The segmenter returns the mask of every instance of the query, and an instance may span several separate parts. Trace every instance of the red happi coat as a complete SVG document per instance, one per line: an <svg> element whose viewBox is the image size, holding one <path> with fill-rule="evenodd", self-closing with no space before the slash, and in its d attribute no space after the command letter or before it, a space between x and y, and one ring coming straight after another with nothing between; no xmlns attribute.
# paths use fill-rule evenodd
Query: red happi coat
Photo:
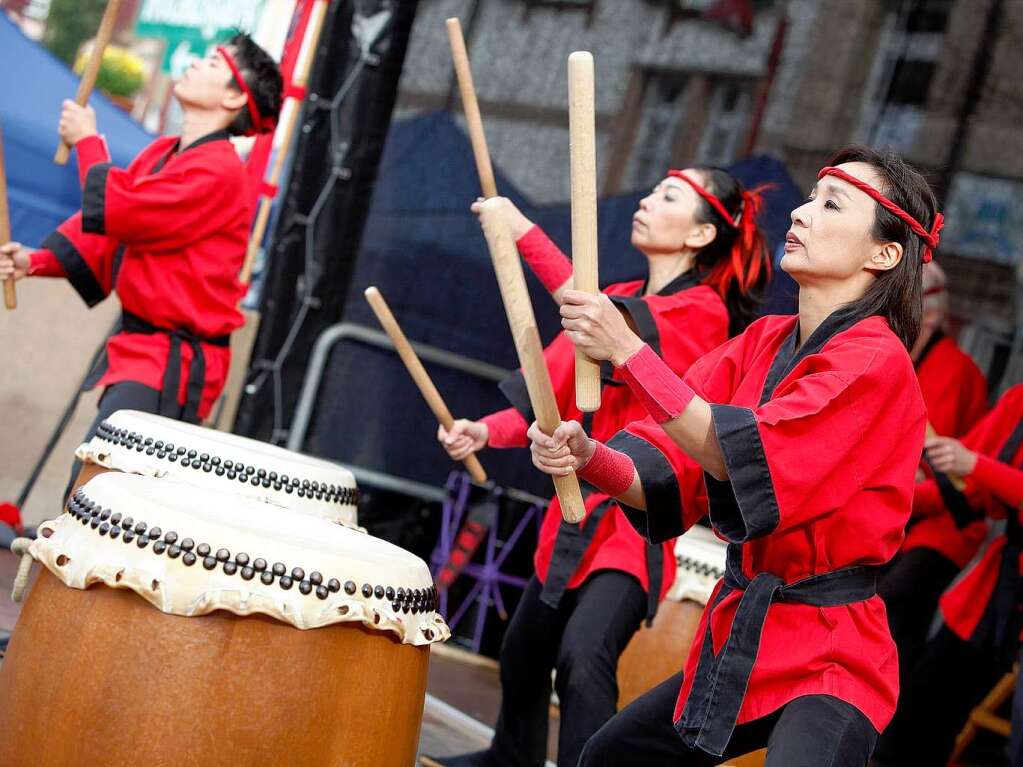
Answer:
<svg viewBox="0 0 1023 767"><path fill-rule="evenodd" d="M748 687L730 692L738 724L766 716L797 697L815 694L834 695L861 710L879 732L894 714L898 691L897 657L882 599L876 595L876 570L898 552L909 515L916 469L922 447L926 415L908 352L881 317L854 322L835 313L797 350L798 317L773 315L757 321L741 335L694 363L685 379L712 406L714 425L730 477L725 483L711 479L651 419L631 425L609 444L631 456L643 482L647 512L625 511L653 542L681 533L707 513L718 535L729 541L745 578L788 583L848 568L865 571L871 579L867 597L834 606L817 606L797 601L773 601L767 610L758 644L752 643ZM728 590L719 582L705 612L688 660L675 714L677 730L684 735L684 715L702 654L721 662L726 641L750 644L750 627L730 637L744 590Z"/></svg>
<svg viewBox="0 0 1023 767"><path fill-rule="evenodd" d="M1016 561L1003 563L1016 573L1023 573L1023 562L1019 561L1020 542L1018 516L1023 499L1023 444L1012 446L1020 438L1019 430L1023 428L1023 385L1017 385L1007 390L994 409L974 427L962 442L979 455L975 470L966 477L965 495L973 507L985 515L988 527L988 537L983 547L973 561L941 597L939 608L945 623L956 635L965 640L975 638L985 618L994 619L990 612L999 589L1012 589L1004 578L1012 573L1001 572L1004 558L1008 556ZM1009 592L1007 608L1016 611L1015 595Z"/></svg>
<svg viewBox="0 0 1023 767"><path fill-rule="evenodd" d="M951 338L939 333L925 349L916 365L918 378L931 425L939 435L961 439L987 411L987 385L983 374L970 357L961 350ZM913 516L902 551L923 547L935 550L960 567L964 567L977 551L985 536L985 524L979 520L962 529L958 528L951 513L932 513L941 510L930 506L917 512L919 501L915 501ZM930 494L921 499L926 503L931 500Z"/></svg>
<svg viewBox="0 0 1023 767"><path fill-rule="evenodd" d="M656 295L643 296L645 284L641 281L614 284L603 290L629 316L641 338L660 352L668 364L680 375L701 355L728 339L729 317L724 303L713 289L699 284L691 271L666 286ZM607 440L628 423L645 416L645 410L614 368L604 365L601 407L589 420L575 405L575 348L563 332L544 351L562 420L577 420L589 426L588 432L596 439ZM634 576L649 593L646 542L625 519L616 503L611 505L601 518L594 535L567 584L567 588L579 587L591 573L601 570L618 570ZM522 376L519 372L501 387L515 407L484 418L491 431L490 445L496 447L525 446L528 423L534 420ZM562 520L559 501L555 496L545 514L534 559L536 573L541 582L546 582ZM676 575L672 540L663 541L662 572L659 597L667 593ZM528 262L530 249L557 248L537 227L516 243ZM584 501L588 513L610 498L604 493L591 492Z"/></svg>
<svg viewBox="0 0 1023 767"><path fill-rule="evenodd" d="M83 187L83 208L43 241L43 248L32 255L31 274L66 277L90 307L116 290L125 314L155 328L186 334L200 343L206 365L197 416L205 417L225 384L231 356L224 337L244 323L238 305L245 291L237 278L243 263L252 215L246 170L224 131L201 138L183 151L176 151L177 137L161 137L144 149L126 169L113 168L102 137L88 137L75 145ZM118 332L107 341L107 369L96 383L103 385L132 380L162 391L172 338L164 332ZM177 399L184 406L194 350L188 342L180 344L181 366Z"/></svg>

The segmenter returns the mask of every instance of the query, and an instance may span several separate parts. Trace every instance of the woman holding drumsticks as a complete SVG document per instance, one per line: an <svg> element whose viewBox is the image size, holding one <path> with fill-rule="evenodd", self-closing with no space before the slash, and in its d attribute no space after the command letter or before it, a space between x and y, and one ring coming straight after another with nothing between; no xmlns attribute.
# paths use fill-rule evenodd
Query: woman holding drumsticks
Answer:
<svg viewBox="0 0 1023 767"><path fill-rule="evenodd" d="M563 523L557 499L553 500L544 520L535 559L536 570L510 623L501 652L502 707L493 742L488 751L434 760L448 767L501 765L535 767L545 764L552 668L557 668L556 683L560 703L559 764L574 766L585 741L617 710L617 659L645 618L650 619L676 576L672 541L650 545L632 529L611 497L588 488L586 521L578 525ZM743 329L754 317L758 294L770 274L770 261L756 219L762 204L759 192L747 190L725 170L709 167L672 171L641 201L633 219L631 242L647 259L649 278L610 286L604 292L626 320L681 375L697 357ZM437 436L453 458L461 460L486 446L503 448L527 446L526 431L532 416L522 375L516 375L500 387L515 406L475 421L457 420L449 433L441 427ZM508 200L505 210L520 253L557 301L569 285L573 268L564 254ZM618 373L608 368L603 378L601 409L584 417L595 433L607 438L646 411ZM574 347L563 333L544 350L562 419L583 418L575 403Z"/></svg>
<svg viewBox="0 0 1023 767"><path fill-rule="evenodd" d="M629 329L606 299L567 291L561 312L568 337L592 358L611 360L651 416L629 426L604 445L589 438L577 422L563 423L550 438L530 427L534 464L554 475L575 467L579 476L618 499L636 526L653 542L679 534L708 512L717 533L729 542L727 571L708 604L684 672L664 682L615 715L586 745L579 765L715 765L733 756L767 746L769 767L865 766L877 738L892 717L898 693L897 656L876 582L881 567L898 551L910 509L927 416L908 352L921 326L921 269L937 245L942 218L926 180L896 156L856 146L839 151L822 171L808 201L794 211L781 265L800 285L797 317L766 317L695 363L683 380Z"/></svg>

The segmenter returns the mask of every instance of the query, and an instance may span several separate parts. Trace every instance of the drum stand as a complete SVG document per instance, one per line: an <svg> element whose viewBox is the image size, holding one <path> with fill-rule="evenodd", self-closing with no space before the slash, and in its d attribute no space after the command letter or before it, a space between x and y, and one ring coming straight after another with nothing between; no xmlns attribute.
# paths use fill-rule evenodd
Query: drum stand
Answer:
<svg viewBox="0 0 1023 767"><path fill-rule="evenodd" d="M440 611L453 631L474 604L478 606L471 647L473 652L479 653L487 615L491 607L495 607L504 619L507 615L500 589L501 584L523 590L528 580L502 572L501 566L531 522L535 523L538 531L542 520L543 505L536 503L531 505L516 525L508 539L501 544L498 539L498 519L496 515L489 526L484 559L480 564L469 562L463 568L460 574L474 579L475 583L468 594L449 619L447 590L440 591ZM446 486L447 493L443 505L440 537L429 562L435 579L450 557L455 541L468 510L468 499L472 484L467 473L454 470L449 476Z"/></svg>

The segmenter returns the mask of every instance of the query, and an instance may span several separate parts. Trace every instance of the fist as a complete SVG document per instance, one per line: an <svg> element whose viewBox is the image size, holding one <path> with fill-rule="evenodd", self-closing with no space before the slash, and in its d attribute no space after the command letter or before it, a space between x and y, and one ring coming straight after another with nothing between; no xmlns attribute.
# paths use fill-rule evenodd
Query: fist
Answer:
<svg viewBox="0 0 1023 767"><path fill-rule="evenodd" d="M0 280L12 279L17 280L23 278L28 272L31 261L31 250L14 241L0 245Z"/></svg>
<svg viewBox="0 0 1023 767"><path fill-rule="evenodd" d="M561 309L562 325L568 337L578 349L594 360L609 360L616 366L620 366L642 347L643 342L629 327L625 318L605 294L593 294L568 289L563 295Z"/></svg>
<svg viewBox="0 0 1023 767"><path fill-rule="evenodd" d="M936 471L959 476L967 476L974 470L977 460L977 455L965 447L956 439L938 436L930 438L925 441L925 451L929 461Z"/></svg>
<svg viewBox="0 0 1023 767"><path fill-rule="evenodd" d="M526 435L531 440L530 448L533 462L536 467L545 473L555 476L565 476L585 466L594 453L596 446L576 420L561 423L551 436L546 435L535 422L530 427Z"/></svg>
<svg viewBox="0 0 1023 767"><path fill-rule="evenodd" d="M64 100L58 130L60 138L67 144L72 147L83 138L97 134L97 124L94 110L89 105L83 106L72 100Z"/></svg>
<svg viewBox="0 0 1023 767"><path fill-rule="evenodd" d="M489 429L485 423L462 419L454 420L450 432L441 425L438 427L437 438L452 459L460 461L477 452L486 446L489 436Z"/></svg>
<svg viewBox="0 0 1023 767"><path fill-rule="evenodd" d="M501 202L501 211L509 227L512 236L516 241L526 234L533 226L533 222L524 215L511 200L505 197L492 198ZM478 216L480 212L480 204L487 199L479 196L470 206L470 211Z"/></svg>

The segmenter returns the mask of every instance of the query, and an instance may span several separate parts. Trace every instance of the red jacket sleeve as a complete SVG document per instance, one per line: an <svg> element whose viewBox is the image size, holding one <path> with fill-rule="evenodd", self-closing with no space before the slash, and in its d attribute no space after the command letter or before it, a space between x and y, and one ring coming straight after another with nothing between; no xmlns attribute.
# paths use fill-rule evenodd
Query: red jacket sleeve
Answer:
<svg viewBox="0 0 1023 767"><path fill-rule="evenodd" d="M91 307L104 299L114 288L114 266L119 243L109 237L84 233L82 226L82 213L76 213L44 239L41 250L33 254L33 271L37 263L42 271L37 273L53 276L63 273L86 304Z"/></svg>
<svg viewBox="0 0 1023 767"><path fill-rule="evenodd" d="M656 422L649 418L643 421L633 422L609 441L608 446L631 457L643 488L646 508L642 510L619 504L635 529L652 543L662 543L680 535L701 519L707 512L707 494L702 467L681 450Z"/></svg>
<svg viewBox="0 0 1023 767"><path fill-rule="evenodd" d="M922 448L926 416L912 366L904 349L891 332L877 333L863 329L836 340L804 360L806 373L777 388L773 398L758 407L711 404L713 424L728 473L727 483L707 478L711 522L731 542L742 542L811 523L847 507L854 497L869 489L894 508L910 508L913 476Z"/></svg>
<svg viewBox="0 0 1023 767"><path fill-rule="evenodd" d="M1001 462L987 455L978 454L977 463L973 471L969 476L972 480L1001 501L1015 509L1019 509L1023 501L1023 470Z"/></svg>
<svg viewBox="0 0 1023 767"><path fill-rule="evenodd" d="M84 187L88 172L94 165L112 162L104 137L97 135L93 135L82 139L75 144L80 181Z"/></svg>
<svg viewBox="0 0 1023 767"><path fill-rule="evenodd" d="M214 163L179 163L173 169L135 178L131 172L104 163L92 166L88 172L83 191L82 223L85 232L109 236L131 247L139 247L149 252L174 251L235 225L239 210L238 196L245 192L235 178Z"/></svg>

